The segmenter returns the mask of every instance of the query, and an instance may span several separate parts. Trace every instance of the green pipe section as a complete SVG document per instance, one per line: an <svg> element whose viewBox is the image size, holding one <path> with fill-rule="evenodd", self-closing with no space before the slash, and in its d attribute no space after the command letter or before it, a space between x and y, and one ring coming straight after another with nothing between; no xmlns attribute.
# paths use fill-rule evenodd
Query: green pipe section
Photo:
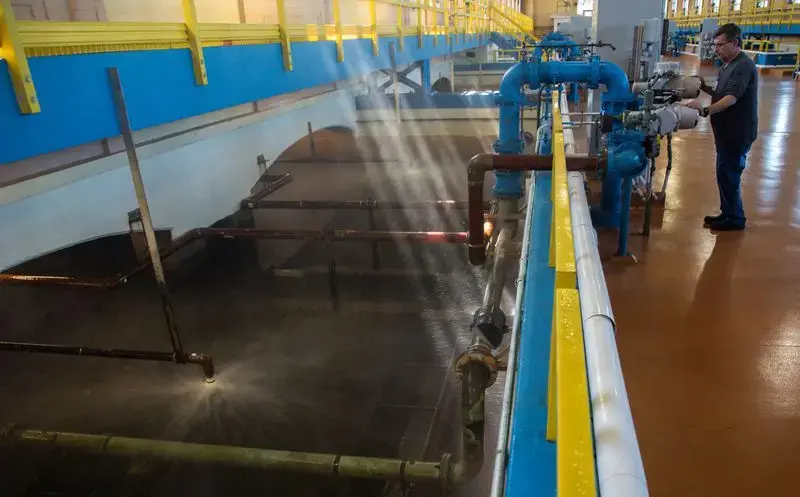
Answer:
<svg viewBox="0 0 800 497"><path fill-rule="evenodd" d="M408 482L441 482L444 486L448 484L447 472L442 470L442 462L423 462L410 460L347 456L331 454L310 453L156 440L88 434L33 430L24 430L7 427L0 432L0 439L32 445L47 444L58 449L89 454L131 457L146 457L174 461L209 463L282 471L336 475L359 478Z"/></svg>

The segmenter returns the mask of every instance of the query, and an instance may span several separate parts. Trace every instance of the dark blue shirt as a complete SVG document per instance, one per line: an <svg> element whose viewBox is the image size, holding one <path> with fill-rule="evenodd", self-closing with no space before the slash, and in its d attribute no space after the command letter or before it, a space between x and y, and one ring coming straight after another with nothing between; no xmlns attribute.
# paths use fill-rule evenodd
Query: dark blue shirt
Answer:
<svg viewBox="0 0 800 497"><path fill-rule="evenodd" d="M716 87L712 95L712 103L716 103L727 95L731 95L738 99L736 103L723 111L711 116L711 122L717 149L743 150L750 146L756 139L758 126L758 72L753 60L742 51L737 57L720 70Z"/></svg>

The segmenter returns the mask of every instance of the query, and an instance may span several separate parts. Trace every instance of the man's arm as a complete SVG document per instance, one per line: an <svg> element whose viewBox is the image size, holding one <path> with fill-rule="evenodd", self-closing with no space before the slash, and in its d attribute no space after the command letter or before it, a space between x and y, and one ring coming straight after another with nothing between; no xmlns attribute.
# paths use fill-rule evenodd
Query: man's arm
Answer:
<svg viewBox="0 0 800 497"><path fill-rule="evenodd" d="M728 94L721 99L715 103L705 108L703 112L703 116L709 116L721 112L735 104L739 100L735 96Z"/></svg>
<svg viewBox="0 0 800 497"><path fill-rule="evenodd" d="M714 93L714 89L706 83L705 79L699 76L697 76L700 81L700 90L713 97Z"/></svg>

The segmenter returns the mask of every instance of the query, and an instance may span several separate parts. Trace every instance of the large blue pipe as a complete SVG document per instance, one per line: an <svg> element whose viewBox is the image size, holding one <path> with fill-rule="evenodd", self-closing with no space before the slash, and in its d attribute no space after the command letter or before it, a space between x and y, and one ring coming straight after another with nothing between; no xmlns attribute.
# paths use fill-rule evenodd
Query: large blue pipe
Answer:
<svg viewBox="0 0 800 497"><path fill-rule="evenodd" d="M559 32L551 32L542 38L542 39L537 45L534 51L534 56L537 60L541 60L543 53L545 49L557 49L563 58L568 58L579 59L583 57L583 52L576 42Z"/></svg>
<svg viewBox="0 0 800 497"><path fill-rule="evenodd" d="M501 81L498 102L500 109L499 138L494 147L496 154L520 154L523 148L520 124L520 110L524 100L522 92L523 85L527 84L533 89L545 84L556 84L568 82L586 82L592 89L604 84L608 90L603 95L604 108L610 113L618 113L625 109L629 103L635 101L635 96L630 92L628 78L624 71L616 65L596 59L589 61L556 61L546 62L526 61L515 64L504 75ZM498 171L496 175L495 195L502 198L522 196L521 173L514 173Z"/></svg>
<svg viewBox="0 0 800 497"><path fill-rule="evenodd" d="M518 154L522 152L522 143L520 129L520 109L523 102L522 87L526 84L533 88L537 88L544 84L554 84L584 82L591 88L597 88L601 84L605 85L607 90L602 97L602 109L605 114L619 115L637 100L629 89L629 81L624 71L616 65L594 58L589 61L553 61L549 62L527 61L516 64L506 72L501 82L498 103L500 107L500 121L499 138L495 145L495 152L501 154ZM641 145L643 139L641 134L615 129L609 147L608 170L603 182L602 211L601 223L608 226L618 226L623 215L621 201L622 178L640 173L646 162L642 158L644 151ZM497 197L518 197L522 195L521 173L497 171L494 192Z"/></svg>

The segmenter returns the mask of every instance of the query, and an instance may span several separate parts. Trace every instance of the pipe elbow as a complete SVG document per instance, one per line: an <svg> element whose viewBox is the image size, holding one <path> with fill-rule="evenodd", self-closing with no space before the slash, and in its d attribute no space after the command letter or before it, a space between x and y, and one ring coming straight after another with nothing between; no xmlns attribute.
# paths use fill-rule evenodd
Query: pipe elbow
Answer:
<svg viewBox="0 0 800 497"><path fill-rule="evenodd" d="M642 148L634 144L625 144L608 153L608 172L623 177L627 177L636 176L644 171L647 163L647 159Z"/></svg>
<svg viewBox="0 0 800 497"><path fill-rule="evenodd" d="M499 91L501 105L508 103L515 104L519 99L523 84L526 82L525 74L528 68L528 62L519 62L506 71L501 80Z"/></svg>
<svg viewBox="0 0 800 497"><path fill-rule="evenodd" d="M600 70L599 68L600 83L604 84L607 88L605 99L612 102L617 101L627 101L631 99L630 83L626 73L618 65L608 62L599 62Z"/></svg>

